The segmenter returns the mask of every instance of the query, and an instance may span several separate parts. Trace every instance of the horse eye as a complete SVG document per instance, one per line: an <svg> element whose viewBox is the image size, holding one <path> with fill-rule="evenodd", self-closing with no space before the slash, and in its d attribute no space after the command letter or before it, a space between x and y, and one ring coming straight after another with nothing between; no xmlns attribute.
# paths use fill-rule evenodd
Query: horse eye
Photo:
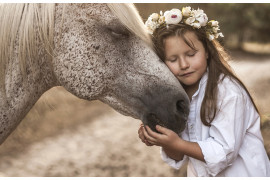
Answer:
<svg viewBox="0 0 270 180"><path fill-rule="evenodd" d="M127 32L120 30L109 29L110 32L112 36L118 39L122 39L130 37L129 36L128 32Z"/></svg>

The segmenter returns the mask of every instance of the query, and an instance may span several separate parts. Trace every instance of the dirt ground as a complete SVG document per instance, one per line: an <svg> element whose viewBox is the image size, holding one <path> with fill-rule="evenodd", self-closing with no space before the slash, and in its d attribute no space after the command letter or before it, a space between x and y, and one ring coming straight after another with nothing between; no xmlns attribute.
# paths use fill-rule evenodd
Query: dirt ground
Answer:
<svg viewBox="0 0 270 180"><path fill-rule="evenodd" d="M43 177L60 176L73 176L78 177L87 176L96 177L103 176L146 177L169 176L186 176L185 168L179 170L175 170L171 168L160 159L159 151L159 147L147 147L140 141L137 135L137 131L140 121L121 115L108 106L98 101L88 102L77 98L67 92L61 87L56 87L45 93L18 127L0 147L0 176L39 176ZM270 84L270 56L256 56L251 54L233 53L233 58L237 61L232 61L231 64L237 73L250 90L262 113L262 131L264 138L266 148L269 155L270 149L270 98L269 94Z"/></svg>

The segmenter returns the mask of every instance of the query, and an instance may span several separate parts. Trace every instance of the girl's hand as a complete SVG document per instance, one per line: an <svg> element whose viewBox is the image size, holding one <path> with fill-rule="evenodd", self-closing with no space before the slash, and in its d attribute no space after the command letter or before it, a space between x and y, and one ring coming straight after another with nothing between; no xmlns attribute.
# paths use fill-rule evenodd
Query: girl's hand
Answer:
<svg viewBox="0 0 270 180"><path fill-rule="evenodd" d="M177 149L177 148L181 143L183 140L173 131L164 127L157 125L156 127L157 131L161 133L161 134L152 131L147 125L145 129L143 129L143 133L144 137L148 142L149 143L153 145L162 146L163 148L170 149Z"/></svg>
<svg viewBox="0 0 270 180"><path fill-rule="evenodd" d="M148 146L153 146L153 144L152 144L147 141L145 136L144 135L145 128L143 124L141 124L138 130L138 133L139 137L143 143L144 143Z"/></svg>
<svg viewBox="0 0 270 180"><path fill-rule="evenodd" d="M146 127L141 129L142 133L144 134L140 136L144 138L144 141L151 145L154 145L161 146L166 153L169 157L178 161L183 159L184 155L186 155L202 161L205 162L204 157L204 156L198 143L186 141L182 139L173 131L164 127L157 125L156 127L157 131L161 133L161 134L157 133L153 131L147 126Z"/></svg>

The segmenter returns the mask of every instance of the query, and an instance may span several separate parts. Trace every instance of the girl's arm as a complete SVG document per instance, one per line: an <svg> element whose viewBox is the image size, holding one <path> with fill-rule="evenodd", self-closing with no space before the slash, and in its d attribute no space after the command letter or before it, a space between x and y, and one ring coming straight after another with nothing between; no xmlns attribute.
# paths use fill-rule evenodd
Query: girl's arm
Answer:
<svg viewBox="0 0 270 180"><path fill-rule="evenodd" d="M163 146L163 150L166 154L166 155L172 159L177 160L175 161L179 161L183 160L184 154L176 150L168 149L170 148L164 148Z"/></svg>
<svg viewBox="0 0 270 180"><path fill-rule="evenodd" d="M183 156L186 155L188 156L202 161L205 162L200 146L196 142L192 142L186 141L182 139L174 132L173 131L158 125L156 127L157 131L161 133L161 134L157 133L153 131L147 126L146 127L143 131L145 138L151 145L155 145L163 147L163 149L165 152L169 157L178 161L183 159Z"/></svg>

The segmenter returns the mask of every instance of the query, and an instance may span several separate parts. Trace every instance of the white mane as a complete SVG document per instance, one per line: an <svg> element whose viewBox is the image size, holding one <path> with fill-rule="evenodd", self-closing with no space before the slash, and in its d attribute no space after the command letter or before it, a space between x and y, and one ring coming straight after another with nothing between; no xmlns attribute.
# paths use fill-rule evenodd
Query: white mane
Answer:
<svg viewBox="0 0 270 180"><path fill-rule="evenodd" d="M0 20L1 18L0 32L0 91L5 91L5 87L4 84L7 64L11 61L14 56L14 46L18 47L17 51L22 74L25 75L26 71L25 69L26 65L26 61L30 61L36 59L38 55L38 48L37 44L41 42L43 43L47 52L52 55L53 53L53 40L54 24L55 4L45 3L44 4L34 3L26 4L18 3L12 4L0 4ZM122 4L108 4L108 6L112 12L119 18L120 22L141 39L152 46L151 39L137 10L133 4ZM16 39L18 44L15 45Z"/></svg>
<svg viewBox="0 0 270 180"><path fill-rule="evenodd" d="M36 59L38 55L38 48L37 43L42 42L46 50L50 54L52 54L53 37L54 27L54 18L55 4L51 4L47 3L45 4L33 3L27 4L17 3L12 4L1 4L0 9L0 17L1 21L0 30L0 85L0 91L5 91L4 83L7 64L14 58L14 47L17 46L17 50L19 62L22 74L25 75L26 73L26 61L30 61Z"/></svg>

